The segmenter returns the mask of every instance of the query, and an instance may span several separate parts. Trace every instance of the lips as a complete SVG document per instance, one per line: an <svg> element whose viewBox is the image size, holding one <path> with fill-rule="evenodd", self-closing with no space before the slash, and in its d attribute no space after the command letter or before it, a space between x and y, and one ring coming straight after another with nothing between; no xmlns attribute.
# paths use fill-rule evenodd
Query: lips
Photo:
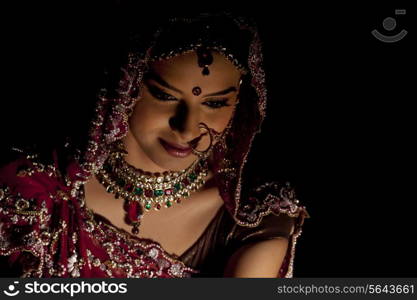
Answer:
<svg viewBox="0 0 417 300"><path fill-rule="evenodd" d="M161 144L169 154L175 157L185 157L189 155L192 151L192 148L190 147L186 147L173 143L168 142L160 138L159 140Z"/></svg>

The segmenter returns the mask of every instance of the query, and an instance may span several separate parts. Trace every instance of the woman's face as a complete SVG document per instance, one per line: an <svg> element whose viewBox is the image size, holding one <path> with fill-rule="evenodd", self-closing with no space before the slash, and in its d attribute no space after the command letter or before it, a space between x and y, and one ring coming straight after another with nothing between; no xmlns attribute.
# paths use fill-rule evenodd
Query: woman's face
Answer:
<svg viewBox="0 0 417 300"><path fill-rule="evenodd" d="M190 151L179 151L170 146L188 147L195 142L197 150L205 150L209 145L209 136L206 130L198 127L201 122L218 132L223 132L232 116L238 93L241 74L232 63L217 52L212 52L214 60L209 67L209 75L202 75L203 68L199 67L197 54L193 51L170 59L154 62L150 67L150 71L143 80L140 97L129 120L129 131L125 139L126 146L130 163L134 162L146 171L159 172L167 170L178 170L185 169L198 157Z"/></svg>

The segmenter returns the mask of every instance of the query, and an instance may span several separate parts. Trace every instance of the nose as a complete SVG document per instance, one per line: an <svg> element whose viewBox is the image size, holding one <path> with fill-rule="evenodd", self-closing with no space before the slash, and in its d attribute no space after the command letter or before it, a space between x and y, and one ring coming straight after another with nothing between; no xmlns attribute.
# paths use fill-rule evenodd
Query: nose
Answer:
<svg viewBox="0 0 417 300"><path fill-rule="evenodd" d="M199 112L191 110L184 102L180 102L178 105L174 116L170 118L169 123L171 129L178 132L183 142L189 142L194 139L201 135L201 132L199 127L200 119Z"/></svg>

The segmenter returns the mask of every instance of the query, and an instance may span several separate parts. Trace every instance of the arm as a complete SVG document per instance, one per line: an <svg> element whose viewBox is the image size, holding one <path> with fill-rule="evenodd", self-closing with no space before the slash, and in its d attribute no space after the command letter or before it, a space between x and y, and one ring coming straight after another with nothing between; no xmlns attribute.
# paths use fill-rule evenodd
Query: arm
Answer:
<svg viewBox="0 0 417 300"><path fill-rule="evenodd" d="M224 277L258 278L278 278L278 273L288 248L288 239L281 237L249 244L242 247L233 254L225 268Z"/></svg>

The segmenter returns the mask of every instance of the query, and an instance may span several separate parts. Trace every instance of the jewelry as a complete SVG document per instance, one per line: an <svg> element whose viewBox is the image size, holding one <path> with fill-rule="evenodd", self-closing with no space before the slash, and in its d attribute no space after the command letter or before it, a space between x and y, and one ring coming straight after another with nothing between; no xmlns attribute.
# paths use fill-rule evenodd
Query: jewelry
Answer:
<svg viewBox="0 0 417 300"><path fill-rule="evenodd" d="M200 157L202 159L206 159L210 155L214 145L213 140L217 140L215 141L223 143L223 147L226 148L226 144L225 139L231 127L234 117L234 115L235 111L233 111L232 117L229 121L228 125L226 127L222 132L218 132L212 128L208 127L205 123L201 122L200 121L199 128L203 128L207 130L207 134L208 133L210 138L210 142L208 147L205 151L200 151L192 147L192 152L196 155Z"/></svg>
<svg viewBox="0 0 417 300"><path fill-rule="evenodd" d="M143 171L132 166L127 163L124 158L127 153L119 144L119 149L110 154L102 169L96 174L97 179L105 187L107 192L113 194L117 200L120 196L125 199L125 203L124 208L127 214L125 220L128 224L133 226L132 233L137 235L139 232L140 220L143 214L143 206L147 212L153 207L156 210L160 210L163 206L168 208L172 206L174 202L181 203L181 198L186 198L190 196L190 193L195 191L202 187L205 183L205 179L208 174L208 165L206 160L199 159L195 161L187 169L179 171L168 171L161 173L152 173Z"/></svg>
<svg viewBox="0 0 417 300"><path fill-rule="evenodd" d="M197 57L198 55L198 63L199 67L203 68L202 74L205 76L209 75L210 73L208 67L210 65L213 63L213 58L212 54L210 50L204 47L200 47L196 49Z"/></svg>
<svg viewBox="0 0 417 300"><path fill-rule="evenodd" d="M191 52L196 51L196 49L202 46L201 42L195 44L191 44L187 46L184 46L174 50L165 52L160 54L154 55L149 58L149 62L152 62L166 60ZM209 47L210 50L215 51L224 56L228 60L244 75L248 73L248 67L241 63L239 61L230 51L230 50L220 45L214 45Z"/></svg>
<svg viewBox="0 0 417 300"><path fill-rule="evenodd" d="M200 121L199 128L203 128L206 129L208 134L209 134L210 140L209 146L208 146L206 150L202 151L197 150L197 149L192 147L192 153L193 153L203 159L207 158L211 152L213 144L213 138L218 139L218 137L220 134L213 129L208 127L205 123L201 122Z"/></svg>

